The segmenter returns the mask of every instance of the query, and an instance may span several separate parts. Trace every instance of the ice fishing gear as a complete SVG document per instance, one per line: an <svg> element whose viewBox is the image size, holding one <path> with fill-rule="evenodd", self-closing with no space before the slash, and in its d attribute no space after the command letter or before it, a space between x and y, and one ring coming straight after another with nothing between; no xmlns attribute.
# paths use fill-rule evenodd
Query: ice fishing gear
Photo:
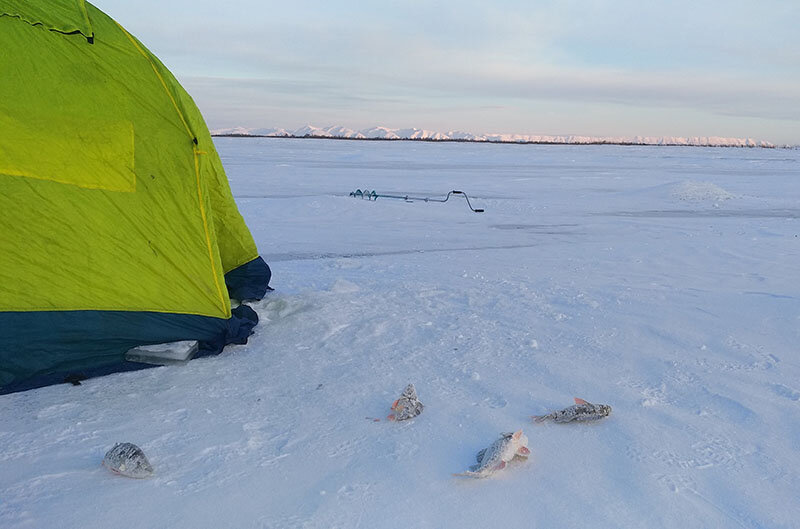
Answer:
<svg viewBox="0 0 800 529"><path fill-rule="evenodd" d="M418 201L443 203L448 201L451 195L460 195L464 197L469 208L476 213L483 213L485 209L479 208L473 208L467 194L462 191L456 190L451 191L443 198L422 197L406 195L378 194L375 190L370 191L366 189L364 190L357 189L356 191L350 193L349 196L374 201L380 198L400 199L409 202Z"/></svg>

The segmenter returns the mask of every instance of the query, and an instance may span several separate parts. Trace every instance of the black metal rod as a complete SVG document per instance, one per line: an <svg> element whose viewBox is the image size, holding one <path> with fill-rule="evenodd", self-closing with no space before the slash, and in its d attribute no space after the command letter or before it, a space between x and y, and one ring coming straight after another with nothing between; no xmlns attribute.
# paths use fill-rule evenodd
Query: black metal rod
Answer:
<svg viewBox="0 0 800 529"><path fill-rule="evenodd" d="M468 206L473 212L480 213L484 212L484 209L480 208L474 208L471 203L467 194L462 191L456 190L451 191L443 198L420 197L405 195L377 194L374 190L370 191L357 189L355 192L351 192L350 196L358 198L365 198L369 200L377 200L377 198L386 198L399 199L407 201L418 201L443 203L448 201L452 194L462 195L465 199Z"/></svg>

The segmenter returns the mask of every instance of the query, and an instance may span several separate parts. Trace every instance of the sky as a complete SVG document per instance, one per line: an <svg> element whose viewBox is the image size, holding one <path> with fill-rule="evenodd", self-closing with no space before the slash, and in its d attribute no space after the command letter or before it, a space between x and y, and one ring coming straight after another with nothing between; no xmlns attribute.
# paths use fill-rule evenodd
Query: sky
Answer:
<svg viewBox="0 0 800 529"><path fill-rule="evenodd" d="M750 137L779 144L800 144L800 3L795 0L726 1L569 0L488 2L484 1L298 1L231 0L220 2L97 0L93 3L121 23L164 62L192 95L212 129L236 126L298 128L306 124L360 129L379 125L394 128L416 127L441 131L460 130L475 133L568 134L603 136L703 136Z"/></svg>

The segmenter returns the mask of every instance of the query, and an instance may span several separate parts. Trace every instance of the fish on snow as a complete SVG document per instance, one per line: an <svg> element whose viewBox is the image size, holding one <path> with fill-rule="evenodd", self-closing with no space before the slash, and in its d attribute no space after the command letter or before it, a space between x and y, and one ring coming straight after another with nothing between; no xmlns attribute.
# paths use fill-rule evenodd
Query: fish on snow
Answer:
<svg viewBox="0 0 800 529"><path fill-rule="evenodd" d="M116 474L131 478L140 479L150 477L153 473L153 468L142 450L134 444L130 443L116 443L105 455L102 464L112 472Z"/></svg>
<svg viewBox="0 0 800 529"><path fill-rule="evenodd" d="M476 455L477 464L470 467L469 471L453 475L458 476L477 478L485 478L497 471L505 468L507 463L516 457L527 458L531 452L527 446L528 442L528 438L522 433L522 429L514 433L505 432L501 434L500 438L493 443L489 447L482 450Z"/></svg>
<svg viewBox="0 0 800 529"><path fill-rule="evenodd" d="M581 422L601 419L611 414L611 406L603 404L593 404L579 398L574 398L575 405L545 415L535 416L531 416L534 421L538 423L550 419L557 423L565 423L575 421Z"/></svg>
<svg viewBox="0 0 800 529"><path fill-rule="evenodd" d="M410 419L419 415L423 411L424 406L418 399L414 384L408 384L402 393L399 399L395 400L391 407L392 413L387 418L391 421L401 421Z"/></svg>

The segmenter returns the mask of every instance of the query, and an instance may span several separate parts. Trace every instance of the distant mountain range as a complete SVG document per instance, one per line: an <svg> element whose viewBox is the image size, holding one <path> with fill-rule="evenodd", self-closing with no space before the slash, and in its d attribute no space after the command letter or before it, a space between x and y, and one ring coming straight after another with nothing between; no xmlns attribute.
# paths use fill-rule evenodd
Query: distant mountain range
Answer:
<svg viewBox="0 0 800 529"><path fill-rule="evenodd" d="M644 136L622 137L604 137L569 135L555 136L545 135L495 134L476 134L459 131L440 132L416 128L404 129L392 129L380 126L356 131L342 126L320 127L307 125L296 130L288 130L281 128L250 128L238 127L212 130L213 136L259 137L316 138L367 140L402 140L484 142L530 144L581 144L585 145L600 144L637 145L738 147L752 147L775 148L772 143L748 138L702 137L652 137Z"/></svg>

